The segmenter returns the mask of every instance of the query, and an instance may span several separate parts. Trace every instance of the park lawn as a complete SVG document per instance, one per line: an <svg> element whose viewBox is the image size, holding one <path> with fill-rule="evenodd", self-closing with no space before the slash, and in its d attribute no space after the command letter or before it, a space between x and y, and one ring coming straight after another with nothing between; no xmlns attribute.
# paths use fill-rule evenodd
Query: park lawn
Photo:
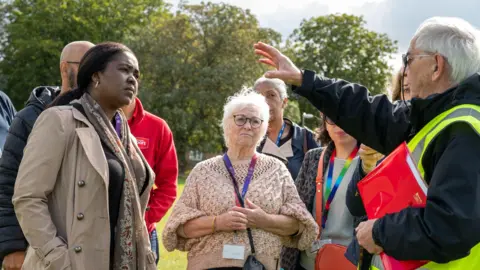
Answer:
<svg viewBox="0 0 480 270"><path fill-rule="evenodd" d="M186 252L181 252L177 250L170 252L166 251L162 243L161 242L163 229L170 215L172 207L167 213L163 219L157 225L157 230L159 238L160 250L160 260L158 266L158 270L186 270L187 266ZM182 194L185 182L185 177L179 177L178 181L177 200L180 196Z"/></svg>

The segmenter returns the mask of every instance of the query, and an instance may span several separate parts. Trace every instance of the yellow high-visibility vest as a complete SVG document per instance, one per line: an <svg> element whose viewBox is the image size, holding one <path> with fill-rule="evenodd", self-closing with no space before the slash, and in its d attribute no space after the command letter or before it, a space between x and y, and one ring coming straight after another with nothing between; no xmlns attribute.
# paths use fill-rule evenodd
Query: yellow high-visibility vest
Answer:
<svg viewBox="0 0 480 270"><path fill-rule="evenodd" d="M451 124L459 122L463 122L469 124L480 136L480 106L467 104L457 106L439 115L432 120L416 134L412 140L408 143L408 147L419 170L421 177L424 178L424 170L422 162L423 156L430 143L434 140L439 133ZM480 243L471 249L470 254L463 258L443 264L431 262L421 267L421 269L435 270L438 269L460 270L469 269L480 269Z"/></svg>

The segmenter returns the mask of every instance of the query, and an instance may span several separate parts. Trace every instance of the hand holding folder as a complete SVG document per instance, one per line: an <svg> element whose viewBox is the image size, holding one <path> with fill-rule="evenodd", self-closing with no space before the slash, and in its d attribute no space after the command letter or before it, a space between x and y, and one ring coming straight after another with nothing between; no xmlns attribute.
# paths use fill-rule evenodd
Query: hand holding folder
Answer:
<svg viewBox="0 0 480 270"><path fill-rule="evenodd" d="M426 202L427 186L421 177L408 149L406 143L402 143L371 172L362 180L358 184L358 189L363 201L368 218L373 219L380 218L390 213L396 213L407 207L425 207ZM427 261L398 261L382 252L381 257L385 270L413 270L427 263Z"/></svg>

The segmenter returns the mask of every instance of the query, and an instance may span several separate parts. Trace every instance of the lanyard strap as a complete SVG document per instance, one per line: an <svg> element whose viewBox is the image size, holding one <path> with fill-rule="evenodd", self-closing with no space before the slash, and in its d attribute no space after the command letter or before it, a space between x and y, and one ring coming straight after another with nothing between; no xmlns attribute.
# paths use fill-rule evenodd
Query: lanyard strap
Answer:
<svg viewBox="0 0 480 270"><path fill-rule="evenodd" d="M280 142L286 126L285 122L284 122L280 131L279 132L276 142L276 145L279 146L280 146Z"/></svg>
<svg viewBox="0 0 480 270"><path fill-rule="evenodd" d="M336 150L334 149L330 158L328 175L326 183L326 189L325 196L326 199L325 204L325 211L323 211L322 220L322 228L325 228L326 221L327 219L330 206L339 187L344 177L350 166L352 161L356 156L358 152L359 148L355 146L355 149L351 152L344 165L334 184L333 189L331 187L333 175L334 165L334 161L336 154Z"/></svg>
<svg viewBox="0 0 480 270"><path fill-rule="evenodd" d="M121 118L118 112L115 115L115 129L119 138L121 138Z"/></svg>
<svg viewBox="0 0 480 270"><path fill-rule="evenodd" d="M248 190L249 185L253 176L254 170L256 163L257 159L257 155L256 154L253 156L249 166L248 172L246 177L244 183L241 195L239 194L239 190L238 185L235 179L235 171L231 162L227 154L223 154L223 159L231 178L236 192L237 194L241 196L236 196L237 198L237 204L240 204L243 208L244 206L244 199L246 194Z"/></svg>
<svg viewBox="0 0 480 270"><path fill-rule="evenodd" d="M223 159L229 173L234 186L236 198L237 205L239 205L244 208L245 207L244 202L244 198L248 189L248 187L253 176L254 168L256 164L257 158L256 153L252 158L245 181L242 192L243 195L240 195L238 185L235 179L235 172L230 160L227 154L224 154ZM255 255L256 252L253 239L253 236L250 228L247 228L247 233L251 249L252 255Z"/></svg>

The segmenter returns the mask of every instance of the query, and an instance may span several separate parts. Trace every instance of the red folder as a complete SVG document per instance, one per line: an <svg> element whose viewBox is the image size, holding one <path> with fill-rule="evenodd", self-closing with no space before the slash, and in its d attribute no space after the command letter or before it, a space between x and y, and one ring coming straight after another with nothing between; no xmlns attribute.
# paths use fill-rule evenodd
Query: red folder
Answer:
<svg viewBox="0 0 480 270"><path fill-rule="evenodd" d="M379 218L389 213L393 213L398 212L407 207L424 207L426 203L427 185L421 177L419 172L412 158L406 143L403 143L388 156L370 173L362 180L358 184L358 189L363 201L368 218L373 219ZM410 270L417 269L429 261L398 261L382 252L381 257L385 270Z"/></svg>

